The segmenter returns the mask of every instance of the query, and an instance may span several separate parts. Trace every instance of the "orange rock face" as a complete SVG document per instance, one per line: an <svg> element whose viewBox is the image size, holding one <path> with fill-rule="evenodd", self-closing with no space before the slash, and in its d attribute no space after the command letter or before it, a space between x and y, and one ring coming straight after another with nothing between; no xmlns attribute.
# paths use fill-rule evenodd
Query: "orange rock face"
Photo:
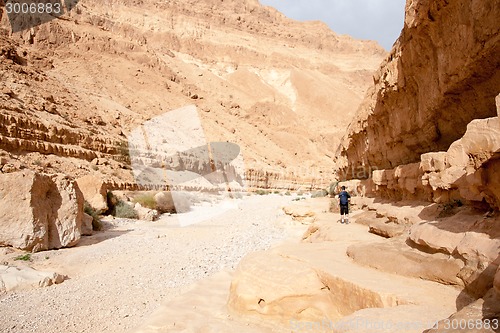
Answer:
<svg viewBox="0 0 500 333"><path fill-rule="evenodd" d="M374 78L375 84L362 104L339 149L339 166L344 172L360 166L369 166L381 169L390 169L403 164L418 162L422 153L447 150L451 143L463 136L469 123L474 119L497 116L494 100L500 86L499 59L500 46L496 40L500 30L497 19L500 14L498 3L493 0L474 3L469 1L411 1L407 1L405 25L401 35L390 54Z"/></svg>
<svg viewBox="0 0 500 333"><path fill-rule="evenodd" d="M372 74L387 53L374 42L355 40L347 36L339 36L319 22L302 23L288 19L270 7L263 7L256 1L170 1L160 4L152 0L137 2L125 0L111 4L93 0L84 4L80 3L64 18L0 39L0 46L8 50L2 53L0 93L0 108L7 121L0 122L0 148L8 152L25 151L33 153L23 163L36 169L32 162L40 157L36 154L52 155L48 169L80 177L91 171L98 171L110 182L132 183L133 179L126 169L126 138L130 131L151 118L190 104L196 105L208 141L230 141L240 146L248 170L253 169L257 175L273 174L268 182L257 180L250 185L271 187L307 183L328 173L332 178L333 156L341 136L372 80ZM4 16L2 23L4 30L10 32L8 19ZM90 164L96 157L104 163Z"/></svg>

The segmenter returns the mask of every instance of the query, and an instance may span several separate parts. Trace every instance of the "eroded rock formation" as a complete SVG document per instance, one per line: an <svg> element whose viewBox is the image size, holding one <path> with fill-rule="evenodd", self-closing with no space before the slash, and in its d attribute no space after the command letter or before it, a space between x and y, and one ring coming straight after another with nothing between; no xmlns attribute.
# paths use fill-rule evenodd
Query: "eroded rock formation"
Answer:
<svg viewBox="0 0 500 333"><path fill-rule="evenodd" d="M0 174L0 246L10 246L33 252L76 245L81 236L81 226L83 214L83 196L75 182L64 175L58 175L50 176L29 171Z"/></svg>
<svg viewBox="0 0 500 333"><path fill-rule="evenodd" d="M3 31L0 45L6 45L1 67L4 78L0 85L0 108L5 110L4 125L0 125L0 148L10 153L33 152L31 157L20 162L38 170L32 162L40 158L37 152L50 157L42 171L67 173L77 178L91 171L99 171L107 182L133 183L134 179L127 167L127 147L123 145L131 130L152 118L186 105L196 105L208 142L233 142L241 147L247 168L261 175L272 174L270 181L248 178L249 187L286 187L290 184L310 184L310 179L292 173L299 167L327 171L331 175L334 150L345 127L370 83L370 77L386 53L374 42L357 40L336 34L319 22L302 23L288 19L273 9L262 6L256 1L172 1L162 4L149 0L138 2L125 0L106 3L91 0L85 4L79 3L68 15L40 26L4 37L11 32L6 16L2 20Z"/></svg>
<svg viewBox="0 0 500 333"><path fill-rule="evenodd" d="M391 169L399 165L419 162L421 154L447 150L451 143L463 136L469 123L475 119L493 117L497 115L494 98L498 94L500 85L500 51L498 18L500 14L500 7L495 0L477 2L465 1L431 1L413 0L407 2L405 24L401 36L374 78L374 84L350 126L338 150L341 173L349 177L351 170L359 167L385 169Z"/></svg>

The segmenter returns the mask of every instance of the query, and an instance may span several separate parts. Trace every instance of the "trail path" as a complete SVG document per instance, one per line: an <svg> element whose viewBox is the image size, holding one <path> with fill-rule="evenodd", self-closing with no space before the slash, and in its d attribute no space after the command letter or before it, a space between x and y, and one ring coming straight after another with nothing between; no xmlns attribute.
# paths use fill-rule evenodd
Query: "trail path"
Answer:
<svg viewBox="0 0 500 333"><path fill-rule="evenodd" d="M0 296L0 331L4 333L42 332L47 333L96 332L120 333L129 331L139 325L162 304L187 291L193 283L225 269L233 269L244 255L252 251L268 248L286 238L286 233L282 225L275 224L279 216L284 214L279 207L290 202L291 197L272 195L245 197L239 204L239 209L229 211L210 220L184 228L177 227L176 216L165 217L156 223L114 219L115 227L83 239L77 247L34 254L30 265L39 270L55 271L70 277L61 284L34 290L12 292ZM0 261L11 260L15 254L5 257L0 257Z"/></svg>

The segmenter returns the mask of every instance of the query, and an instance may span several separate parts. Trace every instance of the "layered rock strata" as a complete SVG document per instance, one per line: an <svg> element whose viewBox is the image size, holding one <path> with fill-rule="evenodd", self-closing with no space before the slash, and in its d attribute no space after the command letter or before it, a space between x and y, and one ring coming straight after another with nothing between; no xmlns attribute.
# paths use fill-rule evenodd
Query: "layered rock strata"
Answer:
<svg viewBox="0 0 500 333"><path fill-rule="evenodd" d="M419 162L421 154L447 150L452 143L464 135L468 124L475 119L497 116L494 99L500 88L500 42L500 27L497 19L500 14L500 8L495 0L473 2L464 0L456 1L421 1L413 0L406 3L405 27L394 47L374 78L374 84L350 126L337 152L339 167L345 176L350 177L350 170L360 167L366 168L389 169L402 165Z"/></svg>

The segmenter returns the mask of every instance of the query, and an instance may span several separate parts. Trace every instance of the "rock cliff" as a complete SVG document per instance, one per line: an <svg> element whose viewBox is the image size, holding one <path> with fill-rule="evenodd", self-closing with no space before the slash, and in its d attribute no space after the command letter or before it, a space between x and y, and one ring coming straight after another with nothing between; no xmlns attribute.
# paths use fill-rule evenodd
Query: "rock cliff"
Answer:
<svg viewBox="0 0 500 333"><path fill-rule="evenodd" d="M402 34L374 78L374 83L337 151L339 168L350 179L351 170L361 168L391 169L399 165L419 162L421 154L447 150L451 143L463 136L469 123L475 119L497 116L494 100L500 89L500 27L498 23L500 7L497 1L435 1L407 0L405 24Z"/></svg>
<svg viewBox="0 0 500 333"><path fill-rule="evenodd" d="M132 130L146 121L174 109L192 104L196 106L208 141L230 141L241 147L246 166L260 174L275 174L286 183L302 183L297 168L308 168L306 175L316 172L332 175L332 158L342 132L349 122L370 83L371 76L386 53L375 42L355 40L347 36L339 36L319 22L298 22L288 19L272 8L262 6L256 1L171 1L159 4L153 1L120 1L104 2L90 0L78 3L70 13L40 26L12 34L7 17L3 17L2 55L8 62L2 61L2 82L0 100L4 121L0 124L1 149L11 152L34 152L23 163L36 169L31 162L46 159L36 154L50 155L48 171L68 173L78 177L97 170L110 182L134 183L126 164L124 141Z"/></svg>

